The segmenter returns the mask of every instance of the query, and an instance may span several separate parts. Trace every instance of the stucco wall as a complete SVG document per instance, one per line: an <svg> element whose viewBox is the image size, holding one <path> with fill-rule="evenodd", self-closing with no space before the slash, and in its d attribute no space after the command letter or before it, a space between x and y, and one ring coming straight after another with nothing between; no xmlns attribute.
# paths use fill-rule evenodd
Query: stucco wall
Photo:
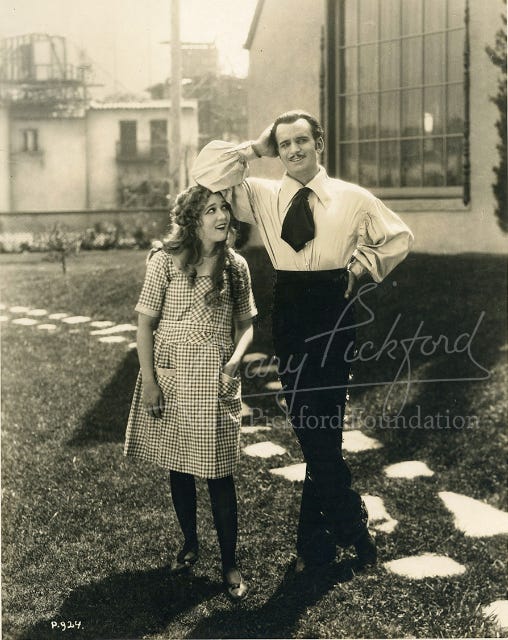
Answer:
<svg viewBox="0 0 508 640"><path fill-rule="evenodd" d="M159 229L161 236L167 229L169 217L167 210L148 210L112 211L51 212L4 214L0 213L0 233L30 233L34 234L48 232L57 225L65 230L82 231L93 227L97 224L120 224L127 233L131 233L138 227L154 228Z"/></svg>
<svg viewBox="0 0 508 640"><path fill-rule="evenodd" d="M11 206L13 211L59 211L73 209L84 209L86 205L85 136L85 126L84 119L37 119L15 120L11 118L9 126L11 157ZM23 129L38 129L38 151L23 152Z"/></svg>
<svg viewBox="0 0 508 640"><path fill-rule="evenodd" d="M482 252L504 253L508 251L508 237L501 232L494 217L495 201L491 187L495 179L493 168L499 163L497 150L498 138L495 123L498 116L496 108L489 98L496 94L498 70L491 62L485 52L486 45L494 45L496 31L502 26L500 15L504 9L501 0L490 0L487 4L474 0L470 5L470 39L471 47L470 76L471 80L470 97L471 130L470 134L471 156L471 204L466 208L459 205L457 209L446 213L432 210L408 212L404 217L415 233L415 249L437 253ZM403 214L404 210L393 200L393 208Z"/></svg>
<svg viewBox="0 0 508 640"><path fill-rule="evenodd" d="M8 211L10 208L10 191L9 140L9 117L7 108L0 106L0 211Z"/></svg>
<svg viewBox="0 0 508 640"><path fill-rule="evenodd" d="M255 34L250 49L250 56L248 82L248 129L250 138L256 138L267 125L279 114L290 109L300 108L319 116L319 85L321 28L324 21L324 3L319 0L265 0ZM280 161L266 159L252 167L258 175L269 177L279 177L282 172Z"/></svg>
<svg viewBox="0 0 508 640"><path fill-rule="evenodd" d="M150 120L168 119L168 135L170 135L169 108L154 108L152 109L89 109L87 116L88 138L88 152L90 208L109 208L117 206L117 191L119 179L122 175L125 180L163 180L168 178L166 165L147 162L119 163L116 158L116 146L120 136L120 120L135 120L137 124L137 139L143 143L150 140ZM184 153L186 149L188 154L187 162L192 163L196 153L198 136L197 123L197 110L185 108L182 111L181 126L182 164L185 160ZM185 174L183 170L182 180Z"/></svg>
<svg viewBox="0 0 508 640"><path fill-rule="evenodd" d="M496 93L498 69L490 62L484 47L494 43L496 31L501 27L502 0L490 0L486 3L474 0L470 4L470 41L471 49L470 72L471 82L470 95L471 203L466 207L458 200L385 200L390 207L401 215L415 233L415 250L434 253L486 252L503 253L508 251L508 238L500 231L494 216L495 201L492 191L494 178L493 167L498 164L496 120L497 112L489 98ZM298 106L319 115L319 77L320 55L319 50L320 28L324 20L324 0L265 0L250 51L249 82L249 137L254 138L279 113ZM282 172L279 160L262 159L251 163L251 175L278 178ZM253 233L252 242L259 242L259 236Z"/></svg>
<svg viewBox="0 0 508 640"><path fill-rule="evenodd" d="M149 145L150 135L150 120L169 118L169 107L156 108L102 109L90 109L85 118L65 119L16 119L3 107L0 111L0 212L80 211L78 210L116 208L118 183L120 174L139 182L145 179L168 179L167 165L153 162L119 163L116 157L116 144L119 139L119 121L124 120L137 120L137 138ZM197 104L193 101L186 101L192 103L182 109L181 128L182 157L181 184L185 187L188 171L196 155L198 138ZM36 129L38 133L38 150L23 151L23 129Z"/></svg>

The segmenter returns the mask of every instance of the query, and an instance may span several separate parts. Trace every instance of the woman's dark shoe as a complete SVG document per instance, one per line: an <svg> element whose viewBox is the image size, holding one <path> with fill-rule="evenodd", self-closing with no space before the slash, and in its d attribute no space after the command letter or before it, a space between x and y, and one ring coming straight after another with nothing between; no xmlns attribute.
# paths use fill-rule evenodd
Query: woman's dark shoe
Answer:
<svg viewBox="0 0 508 640"><path fill-rule="evenodd" d="M186 571L190 569L197 561L199 557L199 550L197 544L193 547L189 547L185 545L172 562L170 567L171 573L181 573Z"/></svg>
<svg viewBox="0 0 508 640"><path fill-rule="evenodd" d="M247 595L248 591L248 587L239 570L235 567L223 573L223 581L226 592L232 601L239 601L244 599Z"/></svg>
<svg viewBox="0 0 508 640"><path fill-rule="evenodd" d="M377 563L377 549L375 541L371 534L367 530L365 533L356 541L354 545L357 555L358 560L357 563L357 568L362 569L372 567Z"/></svg>

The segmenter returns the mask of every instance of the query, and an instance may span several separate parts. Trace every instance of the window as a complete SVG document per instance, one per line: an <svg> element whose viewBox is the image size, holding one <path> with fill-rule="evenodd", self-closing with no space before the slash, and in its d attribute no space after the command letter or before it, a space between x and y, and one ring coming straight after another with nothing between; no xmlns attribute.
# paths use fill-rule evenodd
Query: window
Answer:
<svg viewBox="0 0 508 640"><path fill-rule="evenodd" d="M342 178L391 195L431 195L460 196L463 182L464 112L464 82L465 0L336 0L335 16L336 76L334 92L338 99L335 114L337 169Z"/></svg>
<svg viewBox="0 0 508 640"><path fill-rule="evenodd" d="M150 149L152 158L159 159L163 159L167 157L168 148L167 129L167 120L150 120Z"/></svg>
<svg viewBox="0 0 508 640"><path fill-rule="evenodd" d="M21 131L22 137L22 152L35 152L39 151L38 138L38 129L24 129Z"/></svg>
<svg viewBox="0 0 508 640"><path fill-rule="evenodd" d="M120 155L123 157L135 157L137 153L137 121L120 121Z"/></svg>

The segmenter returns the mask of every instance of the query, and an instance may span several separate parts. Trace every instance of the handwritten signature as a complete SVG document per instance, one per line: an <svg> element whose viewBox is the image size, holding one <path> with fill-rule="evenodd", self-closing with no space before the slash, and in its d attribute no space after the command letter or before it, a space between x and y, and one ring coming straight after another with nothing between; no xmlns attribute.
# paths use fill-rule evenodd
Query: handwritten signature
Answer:
<svg viewBox="0 0 508 640"><path fill-rule="evenodd" d="M243 398L275 395L280 405L283 395L290 406L295 393L345 388L379 386L387 386L388 390L383 407L384 413L397 386L404 385L403 397L398 408L398 416L404 407L412 384L485 380L491 377L490 371L477 361L472 351L473 343L486 313L482 311L471 331L461 333L454 340L443 334L436 336L424 333L424 319L419 324L411 337L397 338L393 337L402 317L401 313L397 314L379 349L370 339L357 346L352 340L347 344L344 354L344 359L347 363L379 361L384 354L393 361L401 361L393 379L315 387L302 388L298 384L309 355L305 353L298 358L290 356L282 369L276 356L271 360L279 366L279 375L294 374L294 388L243 395ZM365 295L377 287L378 283L370 282L361 286L339 316L335 325L332 329L307 338L306 342L326 339L320 367L324 367L337 335L375 322L375 315L364 299ZM447 355L466 354L470 361L483 374L476 377L432 378L413 378L412 356L418 355L424 358L430 358L441 352ZM351 307L356 301L367 313L366 319L359 323L349 324L344 321ZM253 363L248 364L244 373L247 378L255 377L258 373L253 374L251 367Z"/></svg>

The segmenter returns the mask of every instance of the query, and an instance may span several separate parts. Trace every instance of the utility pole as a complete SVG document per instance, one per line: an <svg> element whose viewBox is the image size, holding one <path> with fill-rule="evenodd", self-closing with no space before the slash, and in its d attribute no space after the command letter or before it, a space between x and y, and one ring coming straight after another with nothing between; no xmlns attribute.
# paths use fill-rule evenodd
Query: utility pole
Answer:
<svg viewBox="0 0 508 640"><path fill-rule="evenodd" d="M171 6L171 109L170 113L171 125L171 132L169 146L170 193L175 198L180 188L181 139L181 78L182 74L181 65L180 18L180 5L179 0L171 0Z"/></svg>

